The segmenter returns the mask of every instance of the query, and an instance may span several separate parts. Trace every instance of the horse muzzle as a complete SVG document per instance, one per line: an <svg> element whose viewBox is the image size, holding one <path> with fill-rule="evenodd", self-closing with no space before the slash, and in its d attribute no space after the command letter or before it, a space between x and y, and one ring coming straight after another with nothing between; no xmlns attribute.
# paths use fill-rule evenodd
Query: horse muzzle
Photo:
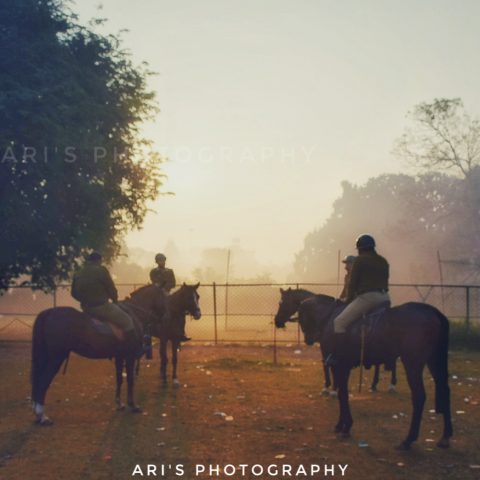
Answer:
<svg viewBox="0 0 480 480"><path fill-rule="evenodd" d="M193 312L192 316L195 320L199 320L201 317L201 312L202 311L198 310L194 312Z"/></svg>

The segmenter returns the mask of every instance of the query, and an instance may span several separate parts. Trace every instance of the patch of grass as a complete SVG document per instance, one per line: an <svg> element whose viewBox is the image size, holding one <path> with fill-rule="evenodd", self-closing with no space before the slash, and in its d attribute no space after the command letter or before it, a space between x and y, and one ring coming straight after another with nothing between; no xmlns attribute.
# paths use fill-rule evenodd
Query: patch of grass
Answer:
<svg viewBox="0 0 480 480"><path fill-rule="evenodd" d="M288 367L297 366L296 364L290 363L280 363L275 364L270 360L260 359L256 360L243 358L237 358L227 357L206 362L205 365L206 368L216 368L220 369L231 370L247 368L255 368L264 367L273 368Z"/></svg>
<svg viewBox="0 0 480 480"><path fill-rule="evenodd" d="M476 325L467 325L466 322L450 322L450 349L467 350L480 351L480 326Z"/></svg>

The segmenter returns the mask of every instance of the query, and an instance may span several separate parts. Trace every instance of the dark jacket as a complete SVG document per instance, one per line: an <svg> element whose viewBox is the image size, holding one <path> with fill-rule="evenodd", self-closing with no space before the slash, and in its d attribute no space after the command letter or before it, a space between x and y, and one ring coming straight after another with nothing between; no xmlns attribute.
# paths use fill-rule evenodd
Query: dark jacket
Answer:
<svg viewBox="0 0 480 480"><path fill-rule="evenodd" d="M358 295L371 291L388 290L389 269L389 265L385 258L379 255L374 251L369 252L363 252L358 255L353 264L348 289L348 301L352 300Z"/></svg>
<svg viewBox="0 0 480 480"><path fill-rule="evenodd" d="M118 299L118 293L110 274L105 267L97 263L87 261L83 267L74 274L71 290L71 295L82 304L82 307L89 307L98 306L106 303L110 300L116 302Z"/></svg>
<svg viewBox="0 0 480 480"><path fill-rule="evenodd" d="M157 285L163 288L168 292L173 289L176 285L176 281L173 270L167 268L163 268L157 267L152 269L150 273L150 278L152 283Z"/></svg>

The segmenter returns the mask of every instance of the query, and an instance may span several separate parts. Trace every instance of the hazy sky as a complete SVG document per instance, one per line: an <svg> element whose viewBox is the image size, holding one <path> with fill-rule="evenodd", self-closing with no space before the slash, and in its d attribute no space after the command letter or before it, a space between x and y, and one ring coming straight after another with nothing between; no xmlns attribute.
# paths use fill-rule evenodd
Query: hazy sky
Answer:
<svg viewBox="0 0 480 480"><path fill-rule="evenodd" d="M305 235L328 217L333 200L340 194L342 179L360 182L382 173L405 170L391 155L394 140L404 131L406 113L417 103L439 97L461 97L472 114L480 113L480 29L480 1L404 0L393 1L345 0L202 0L179 1L149 0L104 0L102 10L98 11L99 0L80 0L75 7L83 20L98 15L108 18L107 31L130 30L125 39L137 62L145 60L159 74L150 84L157 93L161 111L155 124L147 127L147 133L170 159L164 169L169 178L164 190L174 191L176 196L160 198L153 206L157 213L148 215L143 231L129 235L128 244L154 250L162 249L169 239L186 251L209 246L226 246L237 238L245 248L255 250L259 262L290 263L302 246Z"/></svg>

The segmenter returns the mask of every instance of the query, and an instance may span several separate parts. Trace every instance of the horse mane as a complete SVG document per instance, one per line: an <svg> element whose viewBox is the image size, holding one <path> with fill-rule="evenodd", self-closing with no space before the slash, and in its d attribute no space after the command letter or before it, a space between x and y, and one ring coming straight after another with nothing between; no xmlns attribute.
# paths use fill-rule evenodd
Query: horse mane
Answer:
<svg viewBox="0 0 480 480"><path fill-rule="evenodd" d="M315 296L317 301L319 301L322 303L330 303L335 300L335 297L323 294L316 294Z"/></svg>
<svg viewBox="0 0 480 480"><path fill-rule="evenodd" d="M148 288L153 286L153 284L148 284L140 287L139 287L130 293L127 297L127 299L131 298L134 296L135 296L141 292L142 292Z"/></svg>

